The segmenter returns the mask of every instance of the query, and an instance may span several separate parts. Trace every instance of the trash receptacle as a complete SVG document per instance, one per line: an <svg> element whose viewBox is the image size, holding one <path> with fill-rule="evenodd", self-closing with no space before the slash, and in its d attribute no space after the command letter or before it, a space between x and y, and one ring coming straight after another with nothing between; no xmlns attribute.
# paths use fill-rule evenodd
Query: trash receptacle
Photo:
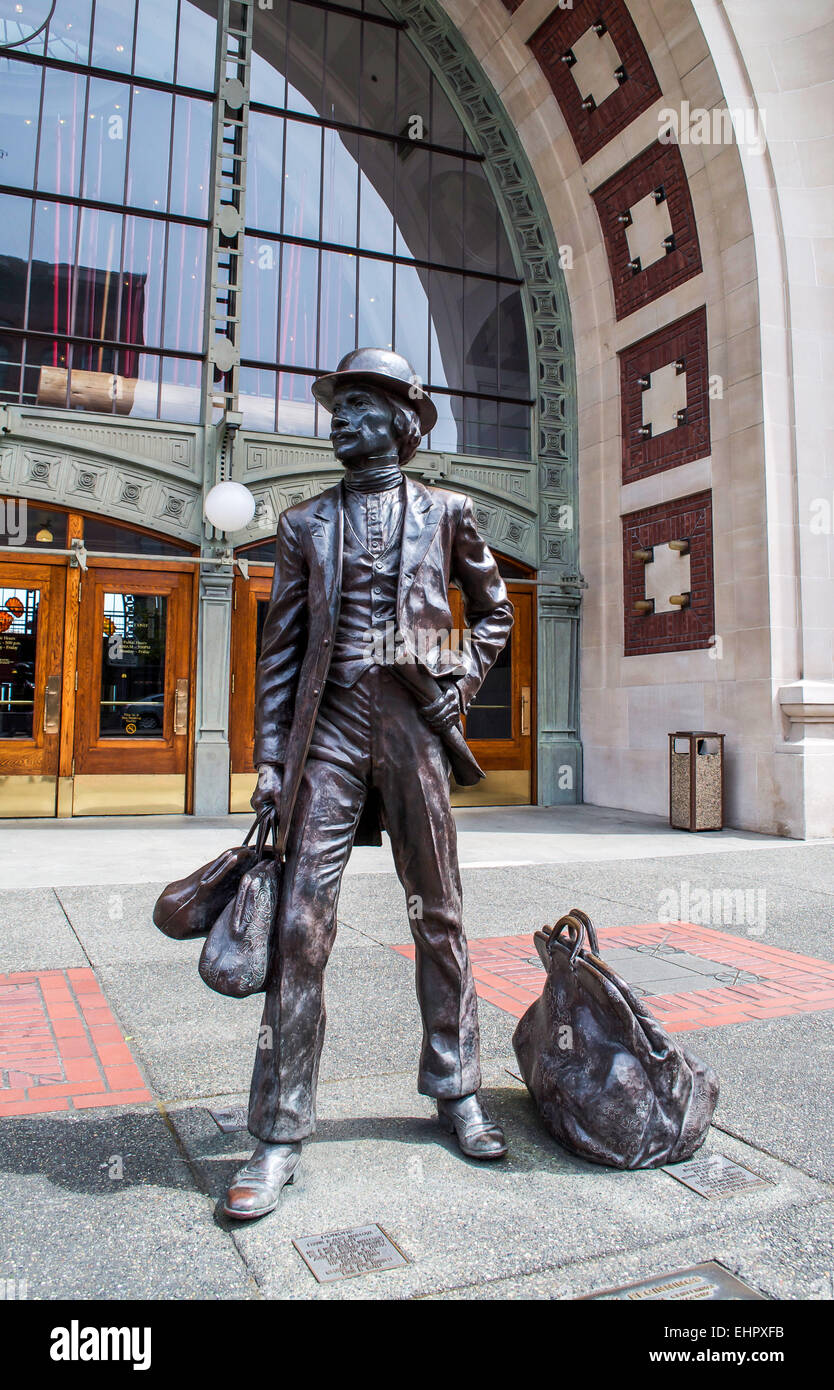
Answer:
<svg viewBox="0 0 834 1390"><path fill-rule="evenodd" d="M723 753L724 735L710 731L679 731L669 734L670 748L669 786L670 800L670 823L672 827L693 831L722 829L724 817L724 760Z"/></svg>

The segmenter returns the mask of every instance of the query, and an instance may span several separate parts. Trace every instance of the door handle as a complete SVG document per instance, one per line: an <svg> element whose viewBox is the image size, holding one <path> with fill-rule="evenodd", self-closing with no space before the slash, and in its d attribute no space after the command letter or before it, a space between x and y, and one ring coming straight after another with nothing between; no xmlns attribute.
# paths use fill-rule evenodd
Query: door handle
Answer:
<svg viewBox="0 0 834 1390"><path fill-rule="evenodd" d="M45 690L43 732L50 734L59 733L60 725L61 691L62 685L61 676L56 674L47 679Z"/></svg>
<svg viewBox="0 0 834 1390"><path fill-rule="evenodd" d="M531 731L531 686L524 686L521 690L521 736L529 736Z"/></svg>
<svg viewBox="0 0 834 1390"><path fill-rule="evenodd" d="M176 681L174 709L174 735L183 735L187 734L188 720L188 706L189 682L187 678L181 678Z"/></svg>

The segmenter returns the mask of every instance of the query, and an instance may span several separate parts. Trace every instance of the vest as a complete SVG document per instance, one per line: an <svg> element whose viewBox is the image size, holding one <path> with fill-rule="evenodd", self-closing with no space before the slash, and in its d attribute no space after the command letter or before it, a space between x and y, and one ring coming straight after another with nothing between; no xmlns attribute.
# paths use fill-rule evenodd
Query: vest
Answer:
<svg viewBox="0 0 834 1390"><path fill-rule="evenodd" d="M405 511L403 507L397 534L385 549L375 557L358 538L345 511L344 524L341 607L328 679L343 687L351 687L365 670L382 661L392 662L394 654L393 638L396 627L396 605L400 564L402 527ZM371 630L375 636L372 640L368 635Z"/></svg>

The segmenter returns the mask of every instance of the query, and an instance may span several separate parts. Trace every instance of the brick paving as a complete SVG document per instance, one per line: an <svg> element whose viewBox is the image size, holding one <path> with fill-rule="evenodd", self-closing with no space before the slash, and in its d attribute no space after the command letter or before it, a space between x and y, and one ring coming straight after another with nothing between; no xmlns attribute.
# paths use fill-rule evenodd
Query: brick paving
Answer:
<svg viewBox="0 0 834 1390"><path fill-rule="evenodd" d="M147 1102L152 1099L132 1054L90 967L0 974L0 1117Z"/></svg>
<svg viewBox="0 0 834 1390"><path fill-rule="evenodd" d="M834 964L710 928L684 923L656 923L597 929L603 958L607 948L646 948L668 946L711 963L758 976L758 983L745 982L718 989L696 989L648 995L642 1001L669 1032L694 1030L732 1023L791 1016L816 1010L834 1008ZM540 996L545 977L541 966L530 959L536 956L532 935L470 939L469 948L478 996L517 1018ZM393 950L413 960L414 945L394 946Z"/></svg>

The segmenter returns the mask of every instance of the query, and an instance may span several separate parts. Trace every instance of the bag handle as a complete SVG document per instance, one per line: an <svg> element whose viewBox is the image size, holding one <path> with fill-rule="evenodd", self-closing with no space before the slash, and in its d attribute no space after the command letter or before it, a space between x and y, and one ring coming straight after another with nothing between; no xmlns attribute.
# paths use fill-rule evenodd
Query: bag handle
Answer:
<svg viewBox="0 0 834 1390"><path fill-rule="evenodd" d="M258 812L243 841L244 846L249 845L253 835L257 830L256 847L257 861L263 858L266 842L271 830L277 858L277 828L274 807L268 805Z"/></svg>
<svg viewBox="0 0 834 1390"><path fill-rule="evenodd" d="M596 931L589 917L582 910L573 908L570 912L562 916L548 933L548 948L552 954L553 944L557 941L569 951L570 965L574 966L585 942L586 932L592 952L596 955L600 954ZM561 939L564 932L566 939Z"/></svg>

